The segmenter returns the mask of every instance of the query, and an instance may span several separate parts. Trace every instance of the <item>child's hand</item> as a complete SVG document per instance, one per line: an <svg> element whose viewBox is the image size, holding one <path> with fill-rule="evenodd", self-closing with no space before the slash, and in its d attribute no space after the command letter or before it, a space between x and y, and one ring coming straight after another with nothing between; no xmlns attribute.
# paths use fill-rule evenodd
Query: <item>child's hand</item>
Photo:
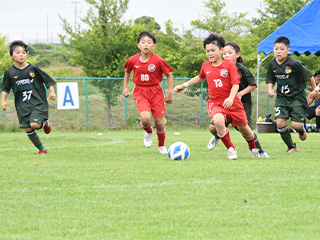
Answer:
<svg viewBox="0 0 320 240"><path fill-rule="evenodd" d="M310 94L309 96L312 98L317 99L315 100L319 100L320 95L319 91L313 90Z"/></svg>
<svg viewBox="0 0 320 240"><path fill-rule="evenodd" d="M224 100L223 107L226 109L232 106L233 104L233 99L229 98L228 98Z"/></svg>
<svg viewBox="0 0 320 240"><path fill-rule="evenodd" d="M170 95L168 92L164 98L164 102L168 104L171 104L172 102L172 92Z"/></svg>
<svg viewBox="0 0 320 240"><path fill-rule="evenodd" d="M56 96L55 92L50 92L48 96L49 99L54 100L56 99Z"/></svg>
<svg viewBox="0 0 320 240"><path fill-rule="evenodd" d="M128 90L129 89L124 89L122 95L126 97L129 97Z"/></svg>
<svg viewBox="0 0 320 240"><path fill-rule="evenodd" d="M185 88L186 87L182 84L177 86L174 88L174 91L178 93L184 90Z"/></svg>
<svg viewBox="0 0 320 240"><path fill-rule="evenodd" d="M2 102L2 109L5 110L7 109L7 103L6 102Z"/></svg>
<svg viewBox="0 0 320 240"><path fill-rule="evenodd" d="M269 90L268 93L269 97L272 98L275 94L273 90Z"/></svg>

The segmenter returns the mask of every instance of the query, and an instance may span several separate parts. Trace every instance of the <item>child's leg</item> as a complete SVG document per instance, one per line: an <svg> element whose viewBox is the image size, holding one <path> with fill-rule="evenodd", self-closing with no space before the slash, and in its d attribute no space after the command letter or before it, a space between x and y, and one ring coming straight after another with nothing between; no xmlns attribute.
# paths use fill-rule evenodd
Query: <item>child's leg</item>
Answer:
<svg viewBox="0 0 320 240"><path fill-rule="evenodd" d="M277 129L280 134L283 141L284 141L288 148L288 150L292 148L295 148L295 144L294 144L289 130L287 126L287 119L279 118L276 119L277 123Z"/></svg>
<svg viewBox="0 0 320 240"><path fill-rule="evenodd" d="M232 144L228 128L226 128L225 123L225 118L223 114L219 113L218 113L214 115L213 118L216 127L217 133L217 134L228 150L231 146L232 147L235 149L234 145Z"/></svg>
<svg viewBox="0 0 320 240"><path fill-rule="evenodd" d="M243 138L247 141L249 148L250 152L252 149L256 149L255 139L254 136L253 131L251 129L248 124L245 126L238 126L238 129L241 134L242 134Z"/></svg>
<svg viewBox="0 0 320 240"><path fill-rule="evenodd" d="M150 112L146 111L142 111L144 112L140 112L141 121L141 125L144 130L148 133L152 133L151 119Z"/></svg>
<svg viewBox="0 0 320 240"><path fill-rule="evenodd" d="M36 147L40 150L45 149L40 140L39 137L36 132L35 129L31 128L25 128L25 131L30 140L34 145Z"/></svg>
<svg viewBox="0 0 320 240"><path fill-rule="evenodd" d="M318 106L315 111L316 119L316 127L319 131L320 125L320 106Z"/></svg>
<svg viewBox="0 0 320 240"><path fill-rule="evenodd" d="M147 147L151 147L152 143L152 134L153 130L151 125L150 116L150 112L146 111L142 111L144 112L140 112L141 121L141 125L144 130L145 130L144 141L144 145Z"/></svg>
<svg viewBox="0 0 320 240"><path fill-rule="evenodd" d="M304 128L304 123L291 121L291 124L294 129L299 133L299 136L300 140L305 141L307 137L307 133L305 127Z"/></svg>
<svg viewBox="0 0 320 240"><path fill-rule="evenodd" d="M155 117L154 120L155 120L155 124L157 132L158 140L158 145L159 147L164 146L165 146L165 132L166 128L163 121L163 117Z"/></svg>

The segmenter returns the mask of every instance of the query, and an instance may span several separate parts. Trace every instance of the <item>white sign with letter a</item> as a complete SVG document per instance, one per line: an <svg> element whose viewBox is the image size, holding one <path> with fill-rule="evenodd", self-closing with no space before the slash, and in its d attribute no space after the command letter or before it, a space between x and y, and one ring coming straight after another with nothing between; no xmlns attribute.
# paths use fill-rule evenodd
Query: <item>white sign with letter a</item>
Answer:
<svg viewBox="0 0 320 240"><path fill-rule="evenodd" d="M57 108L61 110L66 109L79 109L79 100L78 87L78 83L76 82L65 82L61 83L57 83Z"/></svg>

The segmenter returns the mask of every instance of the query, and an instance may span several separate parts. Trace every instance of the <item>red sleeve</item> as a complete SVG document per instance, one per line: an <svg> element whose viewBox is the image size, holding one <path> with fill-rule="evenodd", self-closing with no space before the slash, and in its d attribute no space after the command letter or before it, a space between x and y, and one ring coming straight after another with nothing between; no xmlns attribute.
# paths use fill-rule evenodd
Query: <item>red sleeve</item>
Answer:
<svg viewBox="0 0 320 240"><path fill-rule="evenodd" d="M170 73L173 69L170 65L169 65L161 58L160 57L160 61L161 71L162 71L164 75L169 75Z"/></svg>
<svg viewBox="0 0 320 240"><path fill-rule="evenodd" d="M126 67L126 72L128 73L132 73L131 72L133 69L133 64L132 57L130 57L127 61L124 66L125 69Z"/></svg>
<svg viewBox="0 0 320 240"><path fill-rule="evenodd" d="M204 63L203 63L199 74L199 78L201 79L205 79L206 77L205 71L204 68Z"/></svg>
<svg viewBox="0 0 320 240"><path fill-rule="evenodd" d="M239 85L241 82L240 77L238 73L238 69L236 65L232 62L230 62L230 66L229 69L230 73L231 83L232 87L234 85Z"/></svg>

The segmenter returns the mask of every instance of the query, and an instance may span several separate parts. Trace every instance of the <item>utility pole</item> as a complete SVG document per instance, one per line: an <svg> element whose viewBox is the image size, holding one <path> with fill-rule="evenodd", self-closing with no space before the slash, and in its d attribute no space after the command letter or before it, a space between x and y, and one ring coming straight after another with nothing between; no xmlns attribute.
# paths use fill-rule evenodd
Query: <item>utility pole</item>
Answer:
<svg viewBox="0 0 320 240"><path fill-rule="evenodd" d="M77 4L79 4L79 2L74 1L70 2L75 5L75 25L74 28L76 32L77 30Z"/></svg>

